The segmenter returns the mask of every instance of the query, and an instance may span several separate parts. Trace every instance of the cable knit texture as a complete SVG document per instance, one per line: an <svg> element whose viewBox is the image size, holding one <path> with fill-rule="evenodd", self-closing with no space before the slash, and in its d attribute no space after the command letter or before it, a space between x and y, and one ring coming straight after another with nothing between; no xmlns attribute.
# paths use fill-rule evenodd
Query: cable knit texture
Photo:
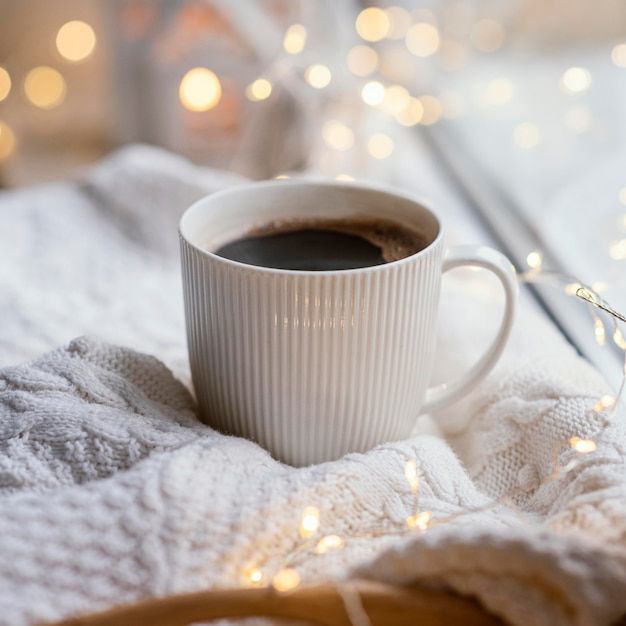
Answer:
<svg viewBox="0 0 626 626"><path fill-rule="evenodd" d="M626 457L624 410L619 406L608 426L599 430L592 407L609 388L591 366L581 360L545 318L525 298L506 352L490 376L462 401L419 423L414 437L328 463L297 469L281 464L253 442L220 434L198 421L186 361L176 226L181 213L193 199L233 182L235 177L198 168L154 148L136 146L120 151L76 181L0 193L0 310L0 624L23 626L91 612L120 603L208 588L237 587L245 567L262 562L271 575L297 544L301 510L314 503L321 511L321 533L353 537L343 550L317 556L303 551L297 565L306 582L367 577L400 584L418 581L434 583L474 597L514 626L607 626L626 611ZM436 378L447 378L471 364L493 334L500 312L496 292L478 288L474 278L450 278L443 294ZM408 459L416 459L420 478L419 509L431 511L433 523L427 531L397 534L416 505L403 471ZM582 456L567 444L570 436L595 437L598 450ZM551 477L557 466L571 468L559 478ZM371 529L390 531L367 537Z"/></svg>

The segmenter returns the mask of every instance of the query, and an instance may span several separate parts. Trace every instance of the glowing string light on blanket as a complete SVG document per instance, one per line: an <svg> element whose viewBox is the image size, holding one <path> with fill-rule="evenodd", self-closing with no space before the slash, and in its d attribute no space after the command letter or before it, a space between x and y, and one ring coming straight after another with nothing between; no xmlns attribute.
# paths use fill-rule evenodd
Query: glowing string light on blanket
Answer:
<svg viewBox="0 0 626 626"><path fill-rule="evenodd" d="M410 459L405 464L403 472L413 498L413 505L403 527L397 525L385 528L376 528L348 536L333 534L321 535L321 514L316 506L307 506L302 513L298 533L302 541L285 558L282 566L272 576L268 576L260 565L249 568L243 574L244 583L249 586L263 586L269 582L278 593L286 593L299 587L302 583L302 578L297 569L297 558L303 554L324 555L332 551L344 549L349 541L380 536L403 535L410 533L426 533L431 526L447 523L462 516L477 512L476 508L434 519L431 511L419 510L420 477L418 460ZM519 275L520 282L533 283L543 282L548 283L555 281L565 283L562 288L565 293L588 303L592 309L597 309L611 316L614 326L612 336L614 343L626 353L626 343L618 324L626 321L626 317L613 309L592 289L582 284L571 276L542 269L542 254L533 251L528 257L529 271ZM595 438L572 436L566 442L562 442L554 453L554 470L535 487L557 480L577 466L585 456L594 452L598 448ZM612 414L623 394L625 384L624 379L617 395L603 395L590 411L590 420L598 425L596 438L610 422ZM512 501L517 492L505 496L479 509L481 511L505 504L524 518L523 512ZM604 324L596 312L592 310L593 332L599 344L604 345L600 337L606 338L606 332L598 334L599 320L604 332ZM559 464L558 456L564 444L577 454L564 465ZM626 364L624 370L626 379Z"/></svg>

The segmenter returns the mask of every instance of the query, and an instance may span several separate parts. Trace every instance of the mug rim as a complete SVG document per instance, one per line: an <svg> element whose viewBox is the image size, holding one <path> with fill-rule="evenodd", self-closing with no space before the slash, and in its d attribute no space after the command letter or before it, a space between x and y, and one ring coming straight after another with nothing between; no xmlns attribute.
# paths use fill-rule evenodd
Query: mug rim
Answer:
<svg viewBox="0 0 626 626"><path fill-rule="evenodd" d="M235 268L271 274L317 276L342 275L375 271L384 271L403 264L412 262L419 257L427 255L439 245L444 236L444 228L441 220L425 200L405 190L399 190L387 185L355 181L343 181L319 179L306 179L288 178L246 182L233 185L203 196L190 205L183 213L178 224L179 237L188 245L205 257ZM436 223L438 228L436 236L421 250L400 259L377 265L345 269L321 270L306 270L279 268L252 264L234 260L221 256L194 242L185 230L185 223L209 201L241 191L263 188L279 188L288 185L296 185L332 189L353 189L361 191L373 191L386 194L413 203L429 213Z"/></svg>

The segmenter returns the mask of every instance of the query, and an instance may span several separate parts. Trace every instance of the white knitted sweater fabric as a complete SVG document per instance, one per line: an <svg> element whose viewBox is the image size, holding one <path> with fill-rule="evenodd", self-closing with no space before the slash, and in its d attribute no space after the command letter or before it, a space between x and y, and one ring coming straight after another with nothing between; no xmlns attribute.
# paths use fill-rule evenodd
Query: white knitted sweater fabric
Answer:
<svg viewBox="0 0 626 626"><path fill-rule="evenodd" d="M234 182L233 175L200 169L179 158L153 148L134 146L117 153L73 181L0 193L0 624L19 626L52 621L142 599L197 590L240 586L244 568L261 563L270 576L297 545L300 517L306 505L320 508L322 533L348 538L345 549L318 556L303 551L297 565L306 583L363 576L393 583L431 582L474 597L511 624L523 626L609 625L626 611L626 453L624 413L620 408L600 434L592 419L594 405L609 388L593 368L577 356L550 323L523 300L510 343L496 369L467 398L430 419L421 419L414 437L319 465L296 469L277 462L255 443L219 434L199 421L189 386L178 257L177 222L184 209L197 197ZM442 299L439 376L448 376L472 363L493 333L500 311L492 293L451 277ZM397 534L414 508L414 499L404 475L405 463L415 459L420 477L419 510L433 513L428 531ZM583 457L567 444L569 437L595 437L598 450ZM556 467L575 462L560 478L549 479ZM371 529L390 529L388 534L366 536Z"/></svg>

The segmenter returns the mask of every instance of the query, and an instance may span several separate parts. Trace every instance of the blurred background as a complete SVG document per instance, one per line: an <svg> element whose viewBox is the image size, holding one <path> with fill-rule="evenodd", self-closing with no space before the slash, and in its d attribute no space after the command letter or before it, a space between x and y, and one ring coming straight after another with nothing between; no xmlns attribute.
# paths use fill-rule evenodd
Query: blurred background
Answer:
<svg viewBox="0 0 626 626"><path fill-rule="evenodd" d="M400 0L388 2L273 0L0 0L0 160L2 185L12 187L56 179L126 143L139 141L160 145L202 164L233 169L258 179L304 168L319 169L330 175L367 173L369 159L374 159L376 173L385 169L381 162L391 158L398 139L436 124L469 146L486 170L495 157L509 174L516 168L515 194L529 193L522 183L542 169L535 182L541 189L561 184L590 165L579 155L600 159L623 144L625 126L618 116L625 106L626 6L622 0Z"/></svg>
<svg viewBox="0 0 626 626"><path fill-rule="evenodd" d="M576 275L602 289L612 286L621 298L626 290L626 123L626 4L621 0L333 0L27 0L0 0L0 185L11 189L64 178L128 143L143 142L164 147L199 164L231 170L258 179L305 171L340 178L364 178L395 182L399 171L408 172L416 140L427 147L440 167L446 170L515 258L528 251L527 237Z"/></svg>

